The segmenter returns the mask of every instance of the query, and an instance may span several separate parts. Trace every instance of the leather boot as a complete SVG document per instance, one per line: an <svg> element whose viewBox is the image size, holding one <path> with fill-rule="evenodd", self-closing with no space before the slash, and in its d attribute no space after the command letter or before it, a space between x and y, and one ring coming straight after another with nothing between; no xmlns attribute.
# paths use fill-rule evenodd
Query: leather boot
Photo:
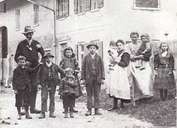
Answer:
<svg viewBox="0 0 177 128"><path fill-rule="evenodd" d="M40 119L44 119L45 117L45 112L41 112L41 114L39 118Z"/></svg>
<svg viewBox="0 0 177 128"><path fill-rule="evenodd" d="M56 118L56 115L55 117L54 112L50 112L49 117L52 118Z"/></svg>
<svg viewBox="0 0 177 128"><path fill-rule="evenodd" d="M17 107L18 115L18 120L21 120L21 107Z"/></svg>
<svg viewBox="0 0 177 128"><path fill-rule="evenodd" d="M102 113L100 113L98 108L95 108L95 115L102 115Z"/></svg>
<svg viewBox="0 0 177 128"><path fill-rule="evenodd" d="M85 113L85 116L88 116L92 115L91 109L87 109L89 110Z"/></svg>
<svg viewBox="0 0 177 128"><path fill-rule="evenodd" d="M108 111L112 111L118 108L117 105L117 98L113 98L113 104L112 108L108 109Z"/></svg>
<svg viewBox="0 0 177 128"><path fill-rule="evenodd" d="M32 119L32 118L29 113L28 108L29 107L25 107L25 111L26 119Z"/></svg>

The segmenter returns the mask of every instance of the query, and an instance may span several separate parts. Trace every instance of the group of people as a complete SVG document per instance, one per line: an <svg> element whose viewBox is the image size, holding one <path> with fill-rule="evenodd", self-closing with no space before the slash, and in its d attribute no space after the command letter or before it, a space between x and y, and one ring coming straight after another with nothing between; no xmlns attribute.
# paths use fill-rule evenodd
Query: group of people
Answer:
<svg viewBox="0 0 177 128"><path fill-rule="evenodd" d="M152 56L152 45L151 46L150 38L148 34L142 34L139 40L139 33L135 32L130 33L131 43L125 44L123 40L117 40L116 42L112 41L110 43L110 48L108 51L109 56L108 73L108 80L107 91L109 96L113 98L113 106L109 109L110 111L118 108L118 99L120 102L120 108L124 108L124 103L132 101L134 106L137 101L152 98L155 92L160 94L161 100L166 100L169 96L174 96L175 90L175 81L173 72L174 68L174 58L171 52L167 43L162 41L159 47L158 53ZM152 57L154 62L150 61ZM152 76L155 75L155 77Z"/></svg>
<svg viewBox="0 0 177 128"><path fill-rule="evenodd" d="M99 47L93 42L87 45L89 52L85 57L83 61L81 72L81 81L78 75L80 69L76 58L72 48L70 47L65 48L63 52L63 56L64 56L59 65L55 64L53 61L54 56L50 52L46 54L40 43L32 38L34 31L30 26L26 26L23 33L26 39L22 41L18 44L15 56L15 60L17 65L13 73L13 79L12 83L15 94L16 103L15 104L18 114L19 121L24 113L27 119L32 119L29 113L40 113L39 119L44 119L48 110L47 103L49 97L49 118L55 118L55 95L57 86L59 85L59 91L58 93L63 101L64 115L65 119L69 117L74 118L73 113L78 111L74 109L75 105L75 99L81 96L82 94L80 83L86 84L87 98L87 106L88 110L85 115L88 116L92 114L92 108L95 108L95 115L102 115L99 111L99 97L100 89L104 79L104 68L102 58L95 52ZM35 107L36 101L36 96L38 88L41 88L41 110L37 110ZM21 112L22 108L25 108L25 113ZM39 62L39 52L42 57ZM93 102L93 98L94 96L94 104Z"/></svg>
<svg viewBox="0 0 177 128"><path fill-rule="evenodd" d="M46 53L40 43L32 38L34 31L30 26L26 26L23 33L26 38L18 44L15 56L15 61L17 62L17 66L14 71L13 76L13 81L12 83L15 94L16 104L18 115L18 119L21 119L23 114L21 110L23 107L25 110L25 115L27 119L32 119L29 113L40 113L39 119L44 119L48 110L47 103L49 97L49 118L55 118L55 95L57 86L59 86L59 91L58 93L63 101L64 117L67 118L69 117L74 118L73 113L78 112L75 109L75 100L82 95L81 84L85 85L87 96L87 111L84 115L88 116L92 115L92 108L94 108L94 115L101 115L100 109L100 96L101 86L105 81L104 63L101 57L96 53L99 47L95 42L91 42L86 46L89 52L83 59L81 69L79 67L76 57L72 48L70 47L65 48L63 52L63 57L59 65L55 64L53 61L54 56L50 53ZM108 71L108 78L107 91L110 97L113 98L113 106L110 110L118 109L118 100L120 100L120 107L124 108L124 103L132 101L134 105L137 100L145 98L152 98L154 88L159 90L161 99L166 100L170 90L175 88L175 83L173 71L174 69L174 58L170 51L167 43L163 42L160 44L159 51L154 57L154 68L155 80L152 79L152 67L150 63L150 58L152 55L152 49L150 43L150 38L148 34L141 35L139 40L139 34L135 32L130 33L131 43L125 44L123 40L111 41L110 44L110 48L108 51L109 58ZM41 110L37 110L35 107L36 101L36 97L38 88L41 88ZM39 52L42 57L39 62ZM80 72L81 77L78 76Z"/></svg>

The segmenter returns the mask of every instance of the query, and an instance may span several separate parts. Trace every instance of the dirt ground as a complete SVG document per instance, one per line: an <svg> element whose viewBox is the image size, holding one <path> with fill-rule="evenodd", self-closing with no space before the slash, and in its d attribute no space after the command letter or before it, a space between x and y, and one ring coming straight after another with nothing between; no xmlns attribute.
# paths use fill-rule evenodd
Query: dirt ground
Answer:
<svg viewBox="0 0 177 128"><path fill-rule="evenodd" d="M154 128L153 124L149 123L145 121L139 120L127 114L128 115L122 114L118 114L114 112L109 112L105 110L100 111L104 114L100 116L91 115L93 116L86 117L84 114L86 110L86 107L84 102L77 102L76 107L79 111L79 113L75 114L75 118L64 118L62 112L63 111L62 104L61 100L56 100L56 111L55 113L57 117L54 119L49 118L48 116L44 119L38 119L39 115L40 114L32 114L30 115L34 118L30 120L25 119L25 117L22 117L22 120L17 120L17 114L16 109L14 105L15 103L14 99L14 95L10 88L7 92L0 93L0 128ZM38 93L37 102L37 108L40 109L40 92ZM56 98L58 99L58 97L56 94Z"/></svg>

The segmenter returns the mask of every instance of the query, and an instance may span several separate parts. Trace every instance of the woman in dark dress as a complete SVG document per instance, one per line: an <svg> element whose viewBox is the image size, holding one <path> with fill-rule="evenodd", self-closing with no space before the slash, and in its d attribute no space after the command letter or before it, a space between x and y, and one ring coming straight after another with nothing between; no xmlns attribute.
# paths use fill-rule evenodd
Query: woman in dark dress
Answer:
<svg viewBox="0 0 177 128"><path fill-rule="evenodd" d="M155 86L154 84L155 89L159 90L160 94L161 101L162 100L166 100L168 97L168 93L172 95L174 95L175 89L175 81L173 72L174 68L174 58L172 54L172 53L169 52L169 47L167 43L165 42L164 42L160 44L160 49L159 53L154 56L154 62L155 78Z"/></svg>

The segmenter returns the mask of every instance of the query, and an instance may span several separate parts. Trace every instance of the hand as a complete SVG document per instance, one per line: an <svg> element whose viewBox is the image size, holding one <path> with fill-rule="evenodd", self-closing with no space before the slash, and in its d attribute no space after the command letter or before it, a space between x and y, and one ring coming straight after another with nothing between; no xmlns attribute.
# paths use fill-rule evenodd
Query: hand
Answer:
<svg viewBox="0 0 177 128"><path fill-rule="evenodd" d="M14 94L17 94L19 92L16 90L14 90Z"/></svg>
<svg viewBox="0 0 177 128"><path fill-rule="evenodd" d="M102 84L104 84L104 80L102 78L101 83Z"/></svg>
<svg viewBox="0 0 177 128"><path fill-rule="evenodd" d="M40 44L37 44L36 46L38 49L42 47Z"/></svg>
<svg viewBox="0 0 177 128"><path fill-rule="evenodd" d="M37 88L39 89L37 90L41 90L42 86L39 84Z"/></svg>
<svg viewBox="0 0 177 128"><path fill-rule="evenodd" d="M83 85L85 85L86 81L85 83L85 80L81 80L80 84Z"/></svg>

